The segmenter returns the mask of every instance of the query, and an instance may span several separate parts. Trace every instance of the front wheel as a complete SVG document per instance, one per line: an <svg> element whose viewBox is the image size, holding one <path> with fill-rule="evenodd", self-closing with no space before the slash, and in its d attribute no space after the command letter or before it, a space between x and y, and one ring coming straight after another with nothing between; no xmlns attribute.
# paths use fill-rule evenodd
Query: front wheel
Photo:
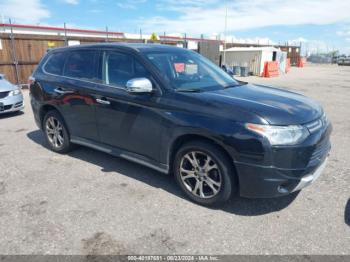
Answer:
<svg viewBox="0 0 350 262"><path fill-rule="evenodd" d="M209 206L212 205L220 204L228 200L237 187L233 165L228 157L217 146L201 141L195 141L186 144L177 152L174 163L174 173L178 183L186 195L192 200L200 204Z"/></svg>

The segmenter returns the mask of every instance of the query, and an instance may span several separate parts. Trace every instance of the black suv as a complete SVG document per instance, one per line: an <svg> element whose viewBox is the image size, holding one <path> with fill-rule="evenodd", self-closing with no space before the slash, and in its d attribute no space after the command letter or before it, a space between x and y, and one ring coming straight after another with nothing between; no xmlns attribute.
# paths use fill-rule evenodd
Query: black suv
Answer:
<svg viewBox="0 0 350 262"><path fill-rule="evenodd" d="M330 148L331 126L319 104L304 96L291 92L265 86L249 84L235 80L221 69L197 53L184 49L164 45L126 44L111 44L107 43L54 49L44 57L31 78L30 93L32 107L37 125L42 129L51 149L59 153L65 153L72 149L73 144L87 146L155 169L161 172L173 174L185 194L197 203L208 205L226 201L236 190L243 197L273 197L285 195L298 190L312 183L322 173Z"/></svg>

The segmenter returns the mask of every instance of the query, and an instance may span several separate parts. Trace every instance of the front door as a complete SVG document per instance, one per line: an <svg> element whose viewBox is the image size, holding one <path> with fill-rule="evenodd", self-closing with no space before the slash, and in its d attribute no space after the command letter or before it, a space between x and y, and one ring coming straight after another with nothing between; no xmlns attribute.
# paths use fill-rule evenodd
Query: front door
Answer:
<svg viewBox="0 0 350 262"><path fill-rule="evenodd" d="M159 161L159 152L161 125L161 117L158 111L158 105L159 95L155 94L132 94L127 92L125 87L128 80L135 78L145 77L154 82L151 75L139 61L133 55L125 53L112 51L104 51L102 57L102 83L99 93L95 98L97 102L96 109L96 116L100 141L105 144L109 145Z"/></svg>

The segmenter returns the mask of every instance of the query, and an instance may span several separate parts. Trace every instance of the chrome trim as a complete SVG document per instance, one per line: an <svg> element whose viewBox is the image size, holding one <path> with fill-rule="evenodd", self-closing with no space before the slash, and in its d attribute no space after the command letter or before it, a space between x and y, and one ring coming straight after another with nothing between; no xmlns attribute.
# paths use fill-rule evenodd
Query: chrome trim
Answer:
<svg viewBox="0 0 350 262"><path fill-rule="evenodd" d="M61 75L58 75L50 73L45 70L45 67L48 61L51 59L52 55L53 54L51 54L41 67L41 68L44 73L45 74L57 77L61 77L72 80L76 80L88 83L101 85L106 87L113 88L124 91L125 92L129 94L125 87L120 87L112 85L96 82L91 81L82 79L69 77ZM158 87L159 83L157 83L155 88L162 94L163 92L162 88ZM33 73L32 76L35 74L39 67L37 67ZM95 51L99 51L100 49L95 50L94 48ZM64 52L63 50L62 54ZM144 65L143 66L146 68Z"/></svg>
<svg viewBox="0 0 350 262"><path fill-rule="evenodd" d="M323 125L321 120L319 120L321 119L314 121L308 124L306 124L307 129L311 132L309 133L313 133L322 127L322 125Z"/></svg>
<svg viewBox="0 0 350 262"><path fill-rule="evenodd" d="M168 170L166 170L162 168L158 167L154 165L139 159L135 158L134 157L123 154L121 154L120 157L136 163L143 165L156 170L162 173L168 174Z"/></svg>
<svg viewBox="0 0 350 262"><path fill-rule="evenodd" d="M101 99L96 99L96 102L102 104L106 105L110 105L110 101Z"/></svg>
<svg viewBox="0 0 350 262"><path fill-rule="evenodd" d="M134 78L127 81L126 86L126 90L131 93L150 93L153 91L153 87L151 82L149 79L145 78Z"/></svg>
<svg viewBox="0 0 350 262"><path fill-rule="evenodd" d="M325 114L325 112L320 118L316 120L306 124L305 123L305 127L310 131L308 132L313 133L317 131L323 127L327 127L329 123L329 122Z"/></svg>
<svg viewBox="0 0 350 262"><path fill-rule="evenodd" d="M96 145L93 144L85 141L83 141L79 139L76 139L72 138L69 140L73 143L79 144L85 146L101 151L109 154L112 154L112 150L107 149L107 148Z"/></svg>
<svg viewBox="0 0 350 262"><path fill-rule="evenodd" d="M101 85L104 86L111 88L115 88L121 90L122 90L127 93L129 92L125 88L112 85L110 85L102 83L95 82L83 79L71 77L69 77L62 75L58 75L50 73L45 70L45 67L49 60L51 59L52 55L45 61L41 68L42 70L45 74L57 77L62 77L71 80L76 80L88 83Z"/></svg>
<svg viewBox="0 0 350 262"><path fill-rule="evenodd" d="M119 154L113 153L113 150L109 148L105 147L101 145L98 145L91 143L88 141L77 138L71 138L70 141L77 144L95 149L121 158L140 164L148 167L158 171L162 173L167 174L169 173L169 167L167 166L164 168L162 168L147 162L138 158L131 156L119 149L122 152Z"/></svg>
<svg viewBox="0 0 350 262"><path fill-rule="evenodd" d="M303 170L306 168L283 168L277 167L273 165L270 165L266 166L258 164L250 163L239 161L234 160L233 163L235 165L244 165L248 166L261 168L268 169L276 169L278 171L292 171Z"/></svg>
<svg viewBox="0 0 350 262"><path fill-rule="evenodd" d="M298 191L313 183L314 181L318 179L324 170L327 163L328 158L326 158L322 164L311 174L305 176L301 179L299 183L292 191L293 192Z"/></svg>
<svg viewBox="0 0 350 262"><path fill-rule="evenodd" d="M55 91L55 92L59 94L70 94L75 92L73 91L63 90L59 88L57 88L53 90Z"/></svg>

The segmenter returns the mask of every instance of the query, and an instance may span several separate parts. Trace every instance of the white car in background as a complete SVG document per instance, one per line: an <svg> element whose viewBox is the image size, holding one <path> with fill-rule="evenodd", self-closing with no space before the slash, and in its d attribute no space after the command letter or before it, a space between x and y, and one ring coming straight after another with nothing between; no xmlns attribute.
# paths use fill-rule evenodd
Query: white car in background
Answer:
<svg viewBox="0 0 350 262"><path fill-rule="evenodd" d="M23 97L21 90L21 88L17 86L12 84L7 80L3 74L0 74L0 114L14 112L22 110L24 108Z"/></svg>

